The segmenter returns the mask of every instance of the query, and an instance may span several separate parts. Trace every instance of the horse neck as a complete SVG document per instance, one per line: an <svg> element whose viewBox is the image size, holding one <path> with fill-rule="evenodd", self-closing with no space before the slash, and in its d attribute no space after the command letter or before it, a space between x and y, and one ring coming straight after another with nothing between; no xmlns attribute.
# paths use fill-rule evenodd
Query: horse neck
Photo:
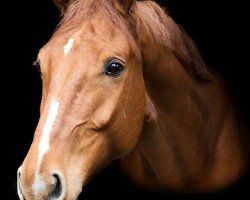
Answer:
<svg viewBox="0 0 250 200"><path fill-rule="evenodd" d="M153 52L144 52L144 60L145 66L144 77L147 90L146 92L147 100L147 113L142 132L138 145L132 153L123 160L123 167L137 183L153 189L166 188L178 190L194 188L198 185L203 185L208 190L212 183L217 187L224 184L225 178L228 183L237 176L242 170L243 163L239 140L237 133L238 131L234 113L231 103L228 99L221 79L216 75L213 81L205 83L199 83L181 64L171 51L165 48L151 46L150 48L144 48ZM224 174L219 176L220 170L224 170ZM212 180L208 183L205 183L207 178ZM227 169L220 167L227 164ZM231 145L229 149L227 145ZM151 56L146 57L146 54Z"/></svg>

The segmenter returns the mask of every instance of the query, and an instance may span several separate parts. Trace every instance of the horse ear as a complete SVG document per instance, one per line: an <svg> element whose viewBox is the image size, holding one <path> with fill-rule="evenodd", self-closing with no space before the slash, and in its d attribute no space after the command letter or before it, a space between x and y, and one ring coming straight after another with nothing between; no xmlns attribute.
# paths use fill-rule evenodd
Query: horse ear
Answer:
<svg viewBox="0 0 250 200"><path fill-rule="evenodd" d="M125 12L125 14L129 14L131 10L132 9L135 2L135 0L117 0L117 1L121 7L123 12Z"/></svg>
<svg viewBox="0 0 250 200"><path fill-rule="evenodd" d="M53 1L57 7L62 13L65 12L65 11L67 8L74 0L53 0Z"/></svg>

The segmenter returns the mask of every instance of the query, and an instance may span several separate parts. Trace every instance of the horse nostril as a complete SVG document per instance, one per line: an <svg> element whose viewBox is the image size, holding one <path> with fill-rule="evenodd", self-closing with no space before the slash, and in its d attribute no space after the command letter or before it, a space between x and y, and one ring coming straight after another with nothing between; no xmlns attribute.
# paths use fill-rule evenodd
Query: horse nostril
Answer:
<svg viewBox="0 0 250 200"><path fill-rule="evenodd" d="M49 197L49 199L54 199L52 200L57 199L62 195L62 183L59 175L57 174L53 174L53 178L54 177L56 181L55 180L55 184L54 188Z"/></svg>

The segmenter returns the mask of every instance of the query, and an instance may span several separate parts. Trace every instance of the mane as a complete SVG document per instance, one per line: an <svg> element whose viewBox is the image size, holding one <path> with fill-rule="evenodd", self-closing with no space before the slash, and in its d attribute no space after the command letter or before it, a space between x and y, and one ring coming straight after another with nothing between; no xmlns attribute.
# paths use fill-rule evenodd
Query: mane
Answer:
<svg viewBox="0 0 250 200"><path fill-rule="evenodd" d="M204 80L211 80L212 76L202 58L196 46L193 41L179 25L175 22L173 20L167 13L167 12L156 3L152 1L138 1L137 4L138 10L137 8L136 14L138 18L143 24L146 30L150 37L162 46L170 49L185 68L188 71L192 70L196 78Z"/></svg>
<svg viewBox="0 0 250 200"><path fill-rule="evenodd" d="M52 38L58 35L74 29L79 29L82 27L83 23L87 21L92 19L94 15L98 14L102 15L103 19L107 20L107 22L111 22L115 27L122 31L133 50L136 56L141 60L141 56L139 47L134 37L134 30L129 23L116 9L114 5L113 1L107 0L76 0L71 4L63 15L61 20Z"/></svg>
<svg viewBox="0 0 250 200"><path fill-rule="evenodd" d="M211 80L211 74L207 68L196 46L190 37L185 32L182 28L178 26L166 12L158 4L153 1L144 1L136 1L136 9L134 15L136 19L141 21L150 37L157 43L171 50L180 62L188 72L192 72L196 78L204 80ZM71 4L63 16L54 35L54 36L74 29L78 29L83 25L83 21L90 20L96 13L100 14L107 20L117 28L122 31L138 58L142 60L139 46L136 41L135 35L136 28L129 24L128 20L121 15L110 0L77 0Z"/></svg>

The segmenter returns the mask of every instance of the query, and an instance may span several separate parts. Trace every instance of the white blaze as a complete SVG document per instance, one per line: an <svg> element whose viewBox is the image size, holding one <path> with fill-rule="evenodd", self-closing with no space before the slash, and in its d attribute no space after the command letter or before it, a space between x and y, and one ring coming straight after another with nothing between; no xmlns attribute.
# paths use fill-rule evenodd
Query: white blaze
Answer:
<svg viewBox="0 0 250 200"><path fill-rule="evenodd" d="M59 106L59 102L55 101L57 100L52 99L51 104L49 109L49 113L47 118L45 124L42 135L39 146L39 152L38 161L40 161L45 153L49 150L49 139L50 133L54 124L58 111Z"/></svg>
<svg viewBox="0 0 250 200"><path fill-rule="evenodd" d="M43 181L42 181L40 176L39 175L37 170L35 176L35 181L33 185L33 190L36 197L39 193L40 192L44 189L45 189L45 185Z"/></svg>
<svg viewBox="0 0 250 200"><path fill-rule="evenodd" d="M70 51L72 48L74 43L74 39L72 38L70 38L67 43L64 47L64 55L67 55Z"/></svg>
<svg viewBox="0 0 250 200"><path fill-rule="evenodd" d="M33 189L36 196L44 187L44 184L39 175L39 171L43 156L47 153L49 149L49 145L50 135L52 129L58 113L59 103L54 99L52 99L49 110L48 116L46 120L45 124L40 141L40 143L38 149L38 160L36 172L35 177L35 181L33 185Z"/></svg>

